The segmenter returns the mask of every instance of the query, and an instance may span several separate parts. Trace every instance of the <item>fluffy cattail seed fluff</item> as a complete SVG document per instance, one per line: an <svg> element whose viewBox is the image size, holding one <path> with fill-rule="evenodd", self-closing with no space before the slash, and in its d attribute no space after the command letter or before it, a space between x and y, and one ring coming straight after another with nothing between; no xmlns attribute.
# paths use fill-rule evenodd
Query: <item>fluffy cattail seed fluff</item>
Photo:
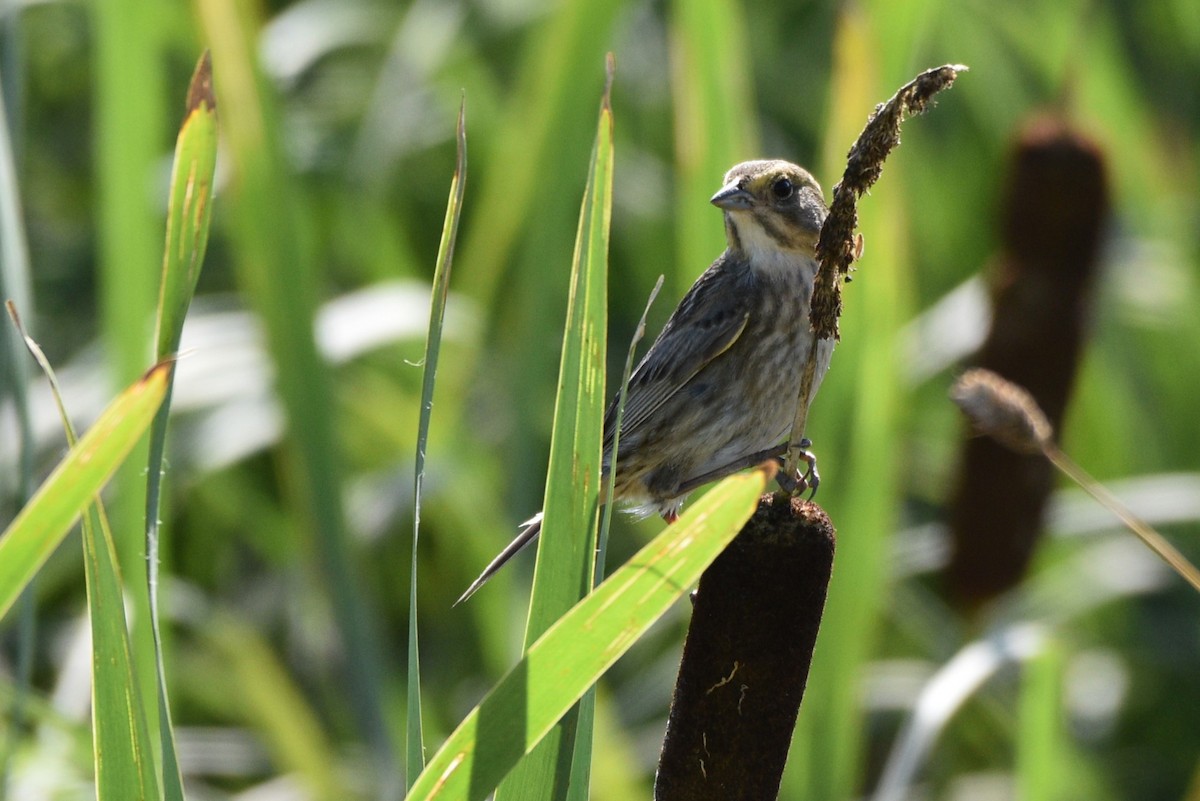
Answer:
<svg viewBox="0 0 1200 801"><path fill-rule="evenodd" d="M1024 389L989 370L973 369L964 373L950 390L951 398L967 417L978 432L990 436L1012 450L1023 453L1040 453L1052 444L1053 428L1033 397Z"/></svg>

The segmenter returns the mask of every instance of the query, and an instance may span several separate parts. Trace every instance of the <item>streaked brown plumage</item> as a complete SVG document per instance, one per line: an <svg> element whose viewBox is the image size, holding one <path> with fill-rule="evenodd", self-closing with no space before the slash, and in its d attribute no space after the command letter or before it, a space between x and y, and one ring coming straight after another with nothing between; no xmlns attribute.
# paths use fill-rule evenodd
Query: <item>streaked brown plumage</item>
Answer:
<svg viewBox="0 0 1200 801"><path fill-rule="evenodd" d="M702 485L779 454L792 426L803 366L814 341L809 322L809 304L817 267L814 251L820 227L827 213L820 186L806 170L784 161L762 160L739 163L726 174L723 188L711 200L724 211L728 247L686 294L631 377L621 431L614 491L615 500L632 505L635 513L646 515L657 512L673 520L689 492ZM540 515L531 520L458 600L463 601L540 533ZM615 398L604 420L604 473L609 474L616 411ZM833 341L820 341L813 395L828 369Z"/></svg>

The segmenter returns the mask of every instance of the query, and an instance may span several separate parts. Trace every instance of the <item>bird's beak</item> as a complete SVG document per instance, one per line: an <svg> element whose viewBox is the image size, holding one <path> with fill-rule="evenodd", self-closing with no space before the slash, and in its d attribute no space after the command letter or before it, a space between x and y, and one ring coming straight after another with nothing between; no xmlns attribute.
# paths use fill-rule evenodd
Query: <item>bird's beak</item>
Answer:
<svg viewBox="0 0 1200 801"><path fill-rule="evenodd" d="M753 204L753 195L746 190L741 188L734 182L720 189L711 199L711 204L727 211L750 209Z"/></svg>

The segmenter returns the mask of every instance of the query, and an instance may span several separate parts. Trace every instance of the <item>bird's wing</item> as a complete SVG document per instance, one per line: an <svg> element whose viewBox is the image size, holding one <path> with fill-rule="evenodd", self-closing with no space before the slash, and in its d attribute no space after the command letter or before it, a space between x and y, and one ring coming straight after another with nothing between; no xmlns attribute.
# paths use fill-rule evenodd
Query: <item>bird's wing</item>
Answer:
<svg viewBox="0 0 1200 801"><path fill-rule="evenodd" d="M657 409L685 385L710 362L734 344L746 327L749 317L744 291L735 286L746 278L745 272L730 264L727 256L719 260L702 275L685 296L646 355L631 376L622 423L622 436L633 433L651 417ZM607 412L604 423L604 447L611 447L615 426L617 400L615 397Z"/></svg>

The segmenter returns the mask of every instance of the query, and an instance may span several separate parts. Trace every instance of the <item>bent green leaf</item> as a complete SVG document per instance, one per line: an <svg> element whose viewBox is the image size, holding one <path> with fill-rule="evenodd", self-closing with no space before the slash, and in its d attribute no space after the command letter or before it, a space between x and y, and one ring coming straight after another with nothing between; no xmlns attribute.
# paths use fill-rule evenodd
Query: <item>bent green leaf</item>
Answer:
<svg viewBox="0 0 1200 801"><path fill-rule="evenodd" d="M19 594L54 550L146 430L165 396L169 363L159 363L120 395L64 458L0 537L0 617L7 613Z"/></svg>
<svg viewBox="0 0 1200 801"><path fill-rule="evenodd" d="M159 797L157 777L145 711L135 669L116 549L104 508L97 495L82 521L86 592L92 637L92 739L98 801L123 801L127 799L155 799ZM25 332L14 306L9 302L9 313L28 350L45 374L59 412L69 446L74 449L79 443L52 367L37 342Z"/></svg>
<svg viewBox="0 0 1200 801"><path fill-rule="evenodd" d="M484 798L524 755L528 754L593 683L691 586L751 517L768 478L765 469L726 478L543 634L522 658L455 730L416 781L407 801L476 801Z"/></svg>

